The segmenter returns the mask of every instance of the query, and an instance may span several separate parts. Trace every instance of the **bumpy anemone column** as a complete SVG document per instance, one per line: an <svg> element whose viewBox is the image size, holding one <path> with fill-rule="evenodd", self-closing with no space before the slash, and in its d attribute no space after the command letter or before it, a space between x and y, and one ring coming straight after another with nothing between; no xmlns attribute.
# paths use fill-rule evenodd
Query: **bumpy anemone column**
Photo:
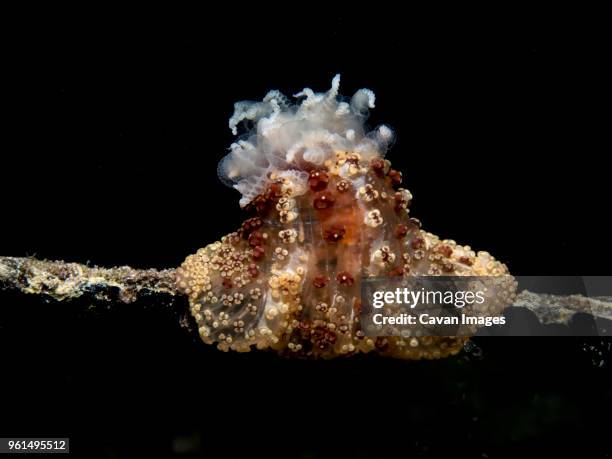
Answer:
<svg viewBox="0 0 612 459"><path fill-rule="evenodd" d="M505 266L486 252L476 252L451 240L443 240L423 230L418 220L409 216L412 193L401 187L402 175L384 157L393 132L384 125L367 134L363 128L368 108L374 107L374 94L368 90L358 90L349 103L338 100L339 77L335 77L328 93L317 94L308 89L297 95L306 99L292 107L280 93L272 91L259 103L239 102L229 125L235 131L240 120L252 121L254 125L247 138L232 145L231 152L220 164L219 175L242 193L241 205L255 215L244 222L239 230L189 256L176 273L178 290L189 296L191 311L197 322L202 340L225 350L247 351L253 347L270 348L287 355L328 358L360 352L375 351L384 355L411 359L444 357L458 353L466 339L459 337L367 337L361 329L359 322L361 279L366 276L422 276L426 275L497 276L503 279L497 287L498 302L508 306L514 299L515 285Z"/></svg>

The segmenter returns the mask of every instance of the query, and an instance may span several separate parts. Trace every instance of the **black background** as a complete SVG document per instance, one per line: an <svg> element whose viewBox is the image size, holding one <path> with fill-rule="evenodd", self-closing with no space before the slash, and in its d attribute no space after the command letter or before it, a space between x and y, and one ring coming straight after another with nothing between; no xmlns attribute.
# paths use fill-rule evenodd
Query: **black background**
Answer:
<svg viewBox="0 0 612 459"><path fill-rule="evenodd" d="M73 21L29 20L10 30L4 43L0 254L139 267L175 267L198 248L237 228L243 218L236 193L217 180L216 165L233 139L226 124L236 100L261 98L271 88L292 94L307 86L324 92L335 73L342 73L341 93L348 96L363 86L374 90L378 99L369 124L389 123L397 132L397 141L387 156L404 175L404 184L415 195L412 210L428 231L492 253L518 275L598 275L610 273L609 214L609 149L602 144L604 60L598 28L579 21L556 24L548 15L521 21L495 15L484 22L472 16L425 16L381 8L379 12L245 10L237 7L231 13L198 15L199 21L153 20L144 16L107 22L87 15ZM611 452L606 440L609 423L599 417L610 409L609 342L587 339L499 339L477 342L477 349L458 358L434 362L397 362L368 356L329 362L290 361L266 353L224 354L202 344L192 326L180 326L187 310L181 298L170 307L148 302L91 309L85 304L60 304L0 291L1 436L70 436L74 453L90 457L169 456L187 444L195 457L244 457L249 454L289 457L404 457L463 451L473 457L512 456L527 450L548 454L559 449L603 456Z"/></svg>

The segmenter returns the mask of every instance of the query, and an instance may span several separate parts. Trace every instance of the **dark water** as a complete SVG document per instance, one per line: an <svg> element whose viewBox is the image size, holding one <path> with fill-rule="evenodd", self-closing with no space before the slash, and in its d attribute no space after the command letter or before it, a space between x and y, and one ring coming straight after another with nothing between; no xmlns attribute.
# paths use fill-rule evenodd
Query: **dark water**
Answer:
<svg viewBox="0 0 612 459"><path fill-rule="evenodd" d="M412 211L429 231L491 252L518 275L609 275L609 168L603 155L601 101L604 60L598 28L564 24L561 31L547 30L548 21L527 17L504 24L471 16L442 19L439 10L429 21L416 13L374 6L371 10L307 12L281 9L272 18L267 8L206 14L198 24L116 19L97 26L87 21L54 21L28 12L27 21L15 27L5 59L4 107L0 254L141 267L176 267L186 255L239 226L238 195L217 181L216 165L233 139L226 125L235 100L260 98L273 87L292 95L306 85L324 91L337 71L344 74L340 92L349 95L363 86L373 89L379 99L370 124L388 122L399 137L389 155L415 197ZM45 303L38 299L0 291L0 436L70 436L72 450L80 457L298 457L400 458L463 454L468 457L553 456L608 457L612 387L610 341L579 338L501 338L476 340L476 347L454 359L429 362L403 362L364 356L327 362L291 361L267 353L225 354L201 344L196 333L180 325L187 306L180 300L171 307L142 303L89 310L86 304Z"/></svg>
<svg viewBox="0 0 612 459"><path fill-rule="evenodd" d="M1 294L0 343L5 364L2 379L2 433L8 435L70 436L72 450L93 457L131 457L141 454L165 456L182 453L184 457L244 457L257 451L266 456L295 457L427 457L444 453L466 453L471 457L509 457L527 450L571 452L605 457L609 453L607 411L612 400L611 343L592 338L481 338L468 345L467 350L456 358L427 362L404 362L366 356L330 361L299 361L283 359L271 353L223 354L199 342L196 332L180 326L182 301L168 307L144 303L86 310L83 305L49 304L5 292Z"/></svg>

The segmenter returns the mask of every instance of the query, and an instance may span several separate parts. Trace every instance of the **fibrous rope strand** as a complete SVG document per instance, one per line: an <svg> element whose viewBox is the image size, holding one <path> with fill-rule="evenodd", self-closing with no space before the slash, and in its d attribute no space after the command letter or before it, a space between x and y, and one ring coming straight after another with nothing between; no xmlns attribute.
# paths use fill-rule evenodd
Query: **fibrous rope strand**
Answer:
<svg viewBox="0 0 612 459"><path fill-rule="evenodd" d="M17 289L25 293L46 295L57 300L73 299L86 295L93 295L97 300L119 301L127 303L135 301L142 294L176 294L175 279L175 269L135 269L128 266L104 268L60 261L39 260L31 257L0 257L0 286ZM518 294L513 306L525 308L533 312L542 323L553 323L566 324L575 313L586 313L601 318L612 320L612 298L608 297L587 298L581 295L555 295L536 293L525 290Z"/></svg>
<svg viewBox="0 0 612 459"><path fill-rule="evenodd" d="M26 257L0 257L0 284L8 288L14 288L26 293L46 295L57 300L65 300L77 298L86 295L91 295L100 300L119 301L127 303L135 301L140 295L161 293L175 295L175 270L135 269L128 266L105 268L61 261L49 261Z"/></svg>

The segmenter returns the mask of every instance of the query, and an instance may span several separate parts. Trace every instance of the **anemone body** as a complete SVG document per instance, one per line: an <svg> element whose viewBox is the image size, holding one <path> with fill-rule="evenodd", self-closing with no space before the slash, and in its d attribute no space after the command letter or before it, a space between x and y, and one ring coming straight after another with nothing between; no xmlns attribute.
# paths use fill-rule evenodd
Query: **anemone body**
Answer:
<svg viewBox="0 0 612 459"><path fill-rule="evenodd" d="M392 168L384 156L393 139L393 132L387 125L366 132L367 110L374 107L374 92L362 88L348 101L338 95L339 79L336 75L328 92L316 93L307 88L297 95L303 102L292 105L279 91L272 91L260 102L238 102L229 126L236 135L239 125L247 120L250 127L231 147L230 152L219 164L220 177L243 194L239 204L253 214L239 229L189 256L177 272L177 288L189 297L191 311L203 340L224 350L273 349L283 354L311 358L327 358L359 352L377 351L381 354L410 359L436 358L457 354L466 338L415 336L408 338L366 336L360 326L361 282L364 277L401 277L430 275L487 276L499 277L508 274L507 268L486 252L475 253L470 247L457 245L453 240L443 240L421 229L420 222L408 215L412 194L401 186L402 174ZM498 303L511 304L515 285L509 281L497 287Z"/></svg>

